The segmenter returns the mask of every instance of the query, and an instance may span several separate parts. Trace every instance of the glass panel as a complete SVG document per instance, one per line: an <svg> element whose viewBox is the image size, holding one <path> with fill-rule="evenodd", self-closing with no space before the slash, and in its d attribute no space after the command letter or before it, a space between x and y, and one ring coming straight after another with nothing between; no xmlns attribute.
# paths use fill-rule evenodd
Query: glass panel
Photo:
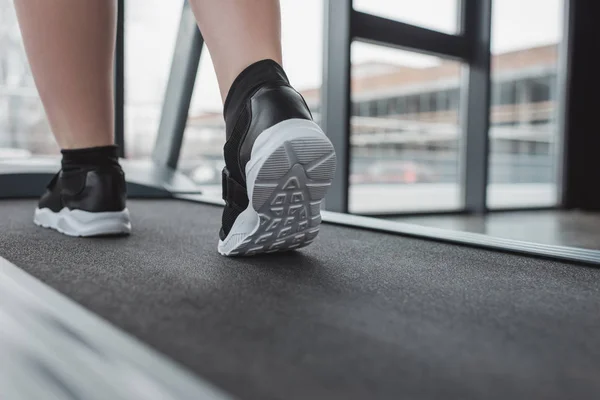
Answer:
<svg viewBox="0 0 600 400"><path fill-rule="evenodd" d="M460 31L459 20L459 0L421 0L417 1L411 0L354 0L353 5L355 10L388 18L442 32L451 34L455 34Z"/></svg>
<svg viewBox="0 0 600 400"><path fill-rule="evenodd" d="M162 104L170 69L183 4L183 0L172 0L167 2L160 0L126 0L125 5L125 133L127 157L135 159L149 158L154 146L160 120Z"/></svg>
<svg viewBox="0 0 600 400"><path fill-rule="evenodd" d="M352 99L351 140L352 148L349 208L352 213L378 213L416 211L454 210L462 207L459 183L459 141L461 134L459 123L459 92L461 68L461 63L430 56L357 42L352 44Z"/></svg>
<svg viewBox="0 0 600 400"><path fill-rule="evenodd" d="M179 169L203 187L204 194L221 197L220 173L224 164L222 150L225 140L225 128L222 113L222 105L215 73L212 64L209 51L203 51L191 106L179 165ZM294 0L281 0L282 24L282 38L284 66L292 85L302 93L318 123L320 116L320 90L322 78L322 20L323 0L305 0L301 2Z"/></svg>
<svg viewBox="0 0 600 400"><path fill-rule="evenodd" d="M58 155L58 147L53 138L27 62L13 4L11 0L0 0L0 159L25 158L33 154L40 155Z"/></svg>
<svg viewBox="0 0 600 400"><path fill-rule="evenodd" d="M168 75L182 4L182 0L167 3L159 0L127 0L126 5L126 56L126 93L125 105L127 156L134 158L146 158L150 155L157 131L163 95ZM27 153L57 155L58 148L52 136L36 91L23 49L12 1L0 0L0 138L1 158L21 156Z"/></svg>
<svg viewBox="0 0 600 400"><path fill-rule="evenodd" d="M563 0L504 0L493 2L492 61L492 95L490 141L490 181L488 187L488 207L495 208L537 206L551 206L557 204L557 166L559 149L557 149L558 130L557 123L557 73L558 47L562 37Z"/></svg>

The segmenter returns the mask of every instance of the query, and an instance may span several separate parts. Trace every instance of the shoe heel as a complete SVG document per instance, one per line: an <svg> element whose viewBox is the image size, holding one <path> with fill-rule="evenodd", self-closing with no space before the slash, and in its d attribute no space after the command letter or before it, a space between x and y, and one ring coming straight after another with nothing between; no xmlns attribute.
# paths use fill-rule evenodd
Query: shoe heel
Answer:
<svg viewBox="0 0 600 400"><path fill-rule="evenodd" d="M68 236L85 237L112 235L128 235L131 231L131 225L129 211L125 209L121 211L113 212L100 212L94 213L81 210L71 210L64 208L59 212L54 212L47 208L39 208L35 210L34 219L34 223L39 226L53 229Z"/></svg>
<svg viewBox="0 0 600 400"><path fill-rule="evenodd" d="M226 255L252 255L297 249L309 245L317 237L321 220L320 209L327 190L331 185L336 166L336 157L333 145L314 122L305 120L288 120L271 128L260 135L252 150L252 156L246 168L247 187L251 205L238 218L227 238L219 244L219 253Z"/></svg>
<svg viewBox="0 0 600 400"><path fill-rule="evenodd" d="M327 138L311 138L296 139L286 142L269 157L259 172L254 188L252 203L260 218L263 233L262 238L269 238L266 252L283 251L307 246L315 239L319 232L321 203L331 183L335 171L336 159L333 147Z"/></svg>

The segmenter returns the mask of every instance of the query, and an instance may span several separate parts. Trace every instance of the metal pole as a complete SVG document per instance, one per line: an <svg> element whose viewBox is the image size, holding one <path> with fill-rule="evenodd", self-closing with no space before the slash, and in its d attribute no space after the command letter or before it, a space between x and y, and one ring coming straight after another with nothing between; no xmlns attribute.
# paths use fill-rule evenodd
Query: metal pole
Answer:
<svg viewBox="0 0 600 400"><path fill-rule="evenodd" d="M124 49L125 35L124 31L125 11L125 0L118 0L116 41L114 71L114 136L115 144L119 146L118 153L120 157L125 157L125 152L124 101L124 88L125 84L124 79L124 56Z"/></svg>
<svg viewBox="0 0 600 400"><path fill-rule="evenodd" d="M186 1L183 6L178 35L175 47L171 69L164 99L158 133L152 159L159 165L175 169L178 162L191 101L200 58L203 46L203 39L197 26L190 4Z"/></svg>
<svg viewBox="0 0 600 400"><path fill-rule="evenodd" d="M462 91L461 112L461 120L464 132L463 142L462 187L464 203L464 207L467 212L482 213L487 212L487 199L489 144L489 133L490 117L489 113L490 97L491 39L492 0L463 0L464 24L463 31L470 44L469 66L465 70L463 82L467 82Z"/></svg>
<svg viewBox="0 0 600 400"><path fill-rule="evenodd" d="M322 99L322 114L321 125L333 144L337 154L337 167L333 182L325 199L325 206L327 210L348 213L349 168L350 164L350 99L351 63L350 59L351 33L352 0L325 0L324 5L324 41Z"/></svg>
<svg viewBox="0 0 600 400"><path fill-rule="evenodd" d="M598 90L600 79L597 72L600 67L600 63L589 56L597 50L596 34L598 30L597 17L600 7L598 1L586 0L573 0L569 2L568 16L568 27L565 31L568 42L567 53L561 63L562 70L560 83L561 95L566 95L564 116L561 125L564 129L564 147L561 202L563 207L569 209L579 209L585 211L600 211L600 158L598 154L600 147L600 136L596 132L598 105Z"/></svg>

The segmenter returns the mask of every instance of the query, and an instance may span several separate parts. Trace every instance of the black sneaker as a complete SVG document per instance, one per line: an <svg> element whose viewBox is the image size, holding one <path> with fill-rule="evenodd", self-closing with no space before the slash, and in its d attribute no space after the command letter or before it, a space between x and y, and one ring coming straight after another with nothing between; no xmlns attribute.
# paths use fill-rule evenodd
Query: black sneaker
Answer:
<svg viewBox="0 0 600 400"><path fill-rule="evenodd" d="M111 165L63 169L51 180L35 211L34 223L40 226L54 229L66 235L87 237L92 236L129 234L131 230L130 216L126 206L126 186L123 172L120 165Z"/></svg>
<svg viewBox="0 0 600 400"><path fill-rule="evenodd" d="M221 254L230 256L269 253L300 248L309 245L318 234L321 221L320 206L334 175L336 160L334 148L319 126L315 123L302 96L292 88L282 68L272 60L263 60L247 68L235 81L225 103L225 114L227 137L224 152L226 166L223 172L223 196L226 204L223 214L218 250Z"/></svg>

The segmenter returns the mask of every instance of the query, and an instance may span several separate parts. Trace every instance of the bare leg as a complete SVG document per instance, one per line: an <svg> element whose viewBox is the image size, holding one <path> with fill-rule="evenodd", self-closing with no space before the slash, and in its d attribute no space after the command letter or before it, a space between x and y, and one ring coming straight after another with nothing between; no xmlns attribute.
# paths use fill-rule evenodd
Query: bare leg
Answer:
<svg viewBox="0 0 600 400"><path fill-rule="evenodd" d="M63 149L70 149L109 145L113 143L113 65L115 34L115 19L116 9L114 0L88 0L84 1L62 0L15 0L15 5L28 57L39 93L58 144Z"/></svg>
<svg viewBox="0 0 600 400"><path fill-rule="evenodd" d="M279 0L190 0L195 15L212 58L219 84L221 94L223 101L226 97L232 83L239 73L254 62L264 59L272 59L280 64L282 63L281 39L281 24Z"/></svg>

